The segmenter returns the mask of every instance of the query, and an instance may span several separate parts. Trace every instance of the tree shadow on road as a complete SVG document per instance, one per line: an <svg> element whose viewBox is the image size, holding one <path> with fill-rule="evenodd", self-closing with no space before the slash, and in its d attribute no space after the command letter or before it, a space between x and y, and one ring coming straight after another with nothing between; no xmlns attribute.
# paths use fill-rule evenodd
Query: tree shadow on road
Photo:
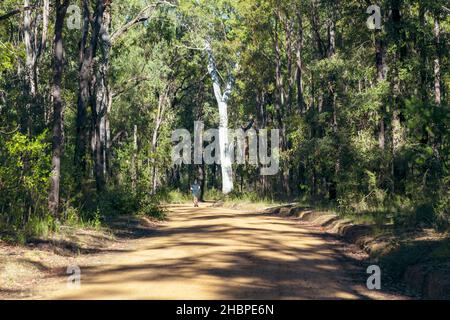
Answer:
<svg viewBox="0 0 450 320"><path fill-rule="evenodd" d="M97 285L98 289L91 294L105 294L109 291L114 291L116 295L127 295L126 290L120 291L121 283L138 283L142 286L152 288L154 283L160 285L165 282L177 283L181 286L200 286L210 292L212 297L223 299L371 299L364 288L367 275L362 265L344 256L336 247L339 243L331 236L308 229L303 225L278 218L258 214L238 213L225 214L206 208L198 209L193 215L192 208L178 209L172 215L171 220L182 222L187 225L171 227L170 223L166 226L154 230L147 235L148 241L140 250L144 250L148 259L144 259L138 263L99 267L95 266L85 268L84 285ZM184 298L189 298L191 293L187 292ZM172 251L177 255L168 256ZM149 298L144 295L136 298Z"/></svg>

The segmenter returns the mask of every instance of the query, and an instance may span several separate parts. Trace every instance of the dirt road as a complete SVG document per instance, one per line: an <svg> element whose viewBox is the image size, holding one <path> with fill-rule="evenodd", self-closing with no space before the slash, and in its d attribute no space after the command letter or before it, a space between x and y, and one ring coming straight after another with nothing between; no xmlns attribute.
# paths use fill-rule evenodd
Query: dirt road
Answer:
<svg viewBox="0 0 450 320"><path fill-rule="evenodd" d="M199 209L181 205L171 207L169 221L150 236L135 241L133 249L112 254L99 265L91 266L81 266L81 289L69 289L63 281L58 289L42 296L51 299L322 299L345 299L390 298L394 297L367 290L365 286L365 270L344 259L336 249L337 244L315 229L288 219L223 208L214 208L209 204L202 204Z"/></svg>

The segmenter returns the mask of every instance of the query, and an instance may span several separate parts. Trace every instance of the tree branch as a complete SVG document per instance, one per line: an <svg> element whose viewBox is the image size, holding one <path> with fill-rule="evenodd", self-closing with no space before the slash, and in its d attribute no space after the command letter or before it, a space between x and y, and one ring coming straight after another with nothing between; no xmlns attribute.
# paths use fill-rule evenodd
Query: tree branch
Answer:
<svg viewBox="0 0 450 320"><path fill-rule="evenodd" d="M142 77L134 77L126 81L119 86L119 87L123 89L113 90L112 97L113 98L115 98L125 92L140 84L142 82L147 81L151 79L150 77L140 76ZM132 85L128 85L129 83L133 83Z"/></svg>
<svg viewBox="0 0 450 320"><path fill-rule="evenodd" d="M136 25L142 22L144 22L150 19L150 14L154 12L159 5L167 5L172 7L176 7L176 5L166 1L156 1L156 2L149 5L145 7L131 20L122 26L111 35L111 44L113 45L118 39L119 38L130 29Z"/></svg>
<svg viewBox="0 0 450 320"><path fill-rule="evenodd" d="M40 6L35 5L31 5L31 6L24 7L16 9L13 10L5 14L0 16L0 21L5 20L15 15L29 10L33 10L39 7Z"/></svg>

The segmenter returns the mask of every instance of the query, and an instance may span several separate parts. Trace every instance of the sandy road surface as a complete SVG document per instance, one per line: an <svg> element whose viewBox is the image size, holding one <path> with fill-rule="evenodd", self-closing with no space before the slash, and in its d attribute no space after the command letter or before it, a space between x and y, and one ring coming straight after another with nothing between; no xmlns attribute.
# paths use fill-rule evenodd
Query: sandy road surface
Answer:
<svg viewBox="0 0 450 320"><path fill-rule="evenodd" d="M65 282L49 293L41 292L43 297L53 299L341 299L396 298L392 296L371 292L365 288L364 270L343 258L335 248L340 244L315 229L292 220L225 208L215 208L203 203L199 209L183 205L171 206L169 221L149 236L135 241L132 249L110 255L103 263L93 266L81 266L81 289L68 289Z"/></svg>

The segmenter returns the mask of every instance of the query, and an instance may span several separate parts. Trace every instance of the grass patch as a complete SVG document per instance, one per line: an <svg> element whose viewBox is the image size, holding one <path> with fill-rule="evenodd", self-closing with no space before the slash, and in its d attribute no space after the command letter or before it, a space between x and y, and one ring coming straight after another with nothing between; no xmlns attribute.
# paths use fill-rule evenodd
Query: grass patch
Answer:
<svg viewBox="0 0 450 320"><path fill-rule="evenodd" d="M179 190L172 190L168 192L166 196L162 198L163 202L171 204L182 204L188 202L192 202L192 198L190 194L184 193Z"/></svg>
<svg viewBox="0 0 450 320"><path fill-rule="evenodd" d="M283 202L270 198L264 198L254 192L243 192L233 191L229 195L223 196L218 190L213 189L207 194L208 198L207 199L222 203L222 206L230 208L235 208L251 210L252 209L261 209L273 206L281 205Z"/></svg>

